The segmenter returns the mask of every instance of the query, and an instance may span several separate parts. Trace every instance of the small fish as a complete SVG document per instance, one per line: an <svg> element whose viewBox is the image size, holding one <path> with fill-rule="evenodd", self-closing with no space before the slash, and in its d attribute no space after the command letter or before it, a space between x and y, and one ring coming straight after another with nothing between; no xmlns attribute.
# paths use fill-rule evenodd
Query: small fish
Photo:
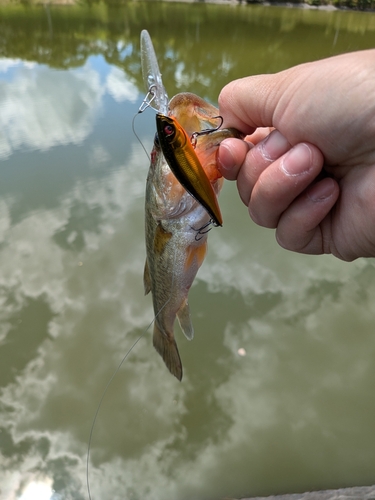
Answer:
<svg viewBox="0 0 375 500"><path fill-rule="evenodd" d="M207 235L212 217L196 198L188 193L171 170L161 149L159 140L156 140L151 155L151 162L147 179L145 211L146 246L146 261L144 273L144 284L145 294L152 293L155 316L153 339L154 346L162 357L170 372L180 380L182 379L182 365L174 335L174 322L177 317L184 335L191 341L194 333L188 302L188 293L198 270L205 258L207 246ZM218 110L199 97L189 93L181 93L172 98L169 104L169 113L184 130L188 137L196 132L217 128L217 120ZM203 169L204 177L209 180L215 198L219 194L223 181L216 163L216 152L221 141L228 137L239 137L238 131L231 129L220 129L196 137L195 153ZM198 172L197 183L200 177Z"/></svg>

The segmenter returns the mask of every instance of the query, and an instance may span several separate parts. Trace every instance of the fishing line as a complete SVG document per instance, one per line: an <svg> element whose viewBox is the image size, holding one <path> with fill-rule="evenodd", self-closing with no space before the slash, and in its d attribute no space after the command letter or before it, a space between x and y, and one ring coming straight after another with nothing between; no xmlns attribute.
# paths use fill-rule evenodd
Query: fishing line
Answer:
<svg viewBox="0 0 375 500"><path fill-rule="evenodd" d="M97 418L105 396L114 378L119 371L122 365L127 358L138 343L144 336L152 324L154 320L153 320L143 333L140 335L127 352L111 376L103 392L95 413L93 421L91 427L89 436L87 453L86 468L86 480L88 495L90 500L92 500L90 487L89 480L89 462L91 446L92 438L95 425Z"/></svg>
<svg viewBox="0 0 375 500"><path fill-rule="evenodd" d="M156 91L155 93L156 87L153 85L151 85L137 112L133 117L132 122L132 130L135 136L139 142L150 162L151 162L151 159L144 145L135 130L135 120L138 115L144 112L147 108L152 107L151 104L155 98L156 96Z"/></svg>
<svg viewBox="0 0 375 500"><path fill-rule="evenodd" d="M135 130L135 120L137 116L142 112L138 111L133 117L132 122L132 130L134 134L141 146L148 158L151 163L151 159L149 154L141 140Z"/></svg>
<svg viewBox="0 0 375 500"><path fill-rule="evenodd" d="M158 316L168 304L172 298L172 292L175 278L173 274L173 276L171 287L171 292L169 297L150 323L143 332L134 342L120 362L109 379L100 399L96 410L94 416L90 430L88 442L87 452L86 467L86 481L87 489L89 500L92 500L89 478L89 463L92 439L97 418L102 405L103 401L112 382L115 377L123 364L133 350L142 338L143 338ZM175 250L173 263L173 267L175 266L177 250Z"/></svg>
<svg viewBox="0 0 375 500"><path fill-rule="evenodd" d="M86 481L89 500L92 500L89 479L89 463L92 439L96 421L104 399L111 384L123 364L137 344L144 336L155 320L156 316L141 335L135 341L122 359L110 377L99 401L90 430L88 443L86 465ZM149 91L142 102L137 112L132 119L132 128L133 132L149 159L151 161L149 154L135 130L135 118L152 104L151 103L155 97L152 87L150 87Z"/></svg>

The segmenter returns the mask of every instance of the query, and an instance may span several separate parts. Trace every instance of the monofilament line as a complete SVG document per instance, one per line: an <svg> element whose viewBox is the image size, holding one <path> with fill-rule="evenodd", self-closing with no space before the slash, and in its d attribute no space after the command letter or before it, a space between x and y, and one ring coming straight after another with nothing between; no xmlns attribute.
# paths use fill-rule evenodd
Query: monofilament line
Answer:
<svg viewBox="0 0 375 500"><path fill-rule="evenodd" d="M172 297L172 291L169 297L164 304L160 309L151 322L140 336L136 340L132 345L123 358L111 376L105 388L101 397L94 416L89 435L86 464L86 481L89 500L92 500L89 479L89 463L91 446L94 429L99 412L106 394L114 378L117 374L125 361L136 346L142 338L143 338L158 316L167 305L170 301ZM176 250L174 254L173 266L175 265L176 259ZM171 290L173 289L174 279L174 275L173 277L171 286Z"/></svg>
<svg viewBox="0 0 375 500"><path fill-rule="evenodd" d="M154 320L153 320L144 332L140 335L127 352L113 373L108 382L104 390L96 410L93 421L91 427L89 436L87 453L86 470L86 479L88 495L90 500L92 500L89 481L89 466L90 452L93 433L95 425L102 403L109 388L114 378L120 369L122 365L127 358L138 343L145 335L152 324Z"/></svg>

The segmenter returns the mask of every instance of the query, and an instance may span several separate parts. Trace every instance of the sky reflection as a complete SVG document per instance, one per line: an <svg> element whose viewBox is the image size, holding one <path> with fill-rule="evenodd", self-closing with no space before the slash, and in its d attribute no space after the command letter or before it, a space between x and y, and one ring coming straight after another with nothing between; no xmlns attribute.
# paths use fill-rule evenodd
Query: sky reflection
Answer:
<svg viewBox="0 0 375 500"><path fill-rule="evenodd" d="M53 493L52 485L53 481L51 479L47 479L43 481L39 480L29 482L25 488L24 488L19 500L58 500L57 496Z"/></svg>
<svg viewBox="0 0 375 500"><path fill-rule="evenodd" d="M103 103L104 96L108 94L117 102L128 101L135 104L139 97L139 91L120 69L103 64L102 58L93 56L89 58L83 67L66 71L52 70L45 66L4 59L0 60L0 70L4 79L0 82L0 127L3 132L0 138L0 160L9 157L14 151L25 148L45 151L56 145L73 144L80 144L92 131Z"/></svg>

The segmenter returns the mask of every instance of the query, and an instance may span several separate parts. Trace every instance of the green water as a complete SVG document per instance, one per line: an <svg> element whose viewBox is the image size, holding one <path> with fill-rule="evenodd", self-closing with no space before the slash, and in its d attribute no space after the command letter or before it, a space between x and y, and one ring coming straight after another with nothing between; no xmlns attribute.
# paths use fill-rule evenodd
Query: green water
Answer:
<svg viewBox="0 0 375 500"><path fill-rule="evenodd" d="M107 382L129 348L153 319L150 297L144 297L142 280L144 259L143 208L148 159L132 133L131 122L144 96L140 67L139 34L144 27L151 33L169 96L181 91L192 91L216 104L219 90L231 79L250 74L277 71L301 62L347 51L375 46L375 14L247 6L130 2L120 7L98 3L75 7L0 7L0 500L79 500L87 498L85 473L87 444L93 416ZM153 348L150 332L139 342L115 378L103 402L93 434L90 473L92 500L213 500L375 483L375 267L373 259L346 264L329 256L311 257L290 253L277 246L273 232L254 226L237 196L235 186L227 182L220 199L225 227L210 232L209 254L191 290L190 301L196 336L191 343L175 328L185 373L181 384L172 377ZM136 119L136 129L148 151L151 147L155 128L153 112L149 110Z"/></svg>

